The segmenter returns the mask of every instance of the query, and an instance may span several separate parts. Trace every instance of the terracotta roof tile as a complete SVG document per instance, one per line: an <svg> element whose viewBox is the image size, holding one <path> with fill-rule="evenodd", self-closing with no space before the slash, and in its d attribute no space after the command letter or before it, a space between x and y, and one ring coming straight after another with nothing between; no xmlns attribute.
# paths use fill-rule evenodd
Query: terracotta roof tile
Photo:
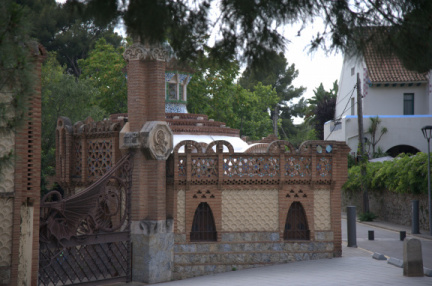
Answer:
<svg viewBox="0 0 432 286"><path fill-rule="evenodd" d="M427 82L428 80L426 74L422 74L414 71L407 70L403 65L401 61L394 55L383 55L378 52L374 49L372 45L369 45L365 50L363 54L367 66L369 79L370 79L372 83L398 83L421 82Z"/></svg>

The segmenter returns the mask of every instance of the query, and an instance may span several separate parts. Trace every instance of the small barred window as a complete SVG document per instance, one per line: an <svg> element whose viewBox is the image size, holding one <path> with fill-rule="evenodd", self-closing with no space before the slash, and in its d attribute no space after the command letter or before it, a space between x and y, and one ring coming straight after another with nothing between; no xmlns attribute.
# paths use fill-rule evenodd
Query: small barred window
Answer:
<svg viewBox="0 0 432 286"><path fill-rule="evenodd" d="M288 212L285 226L284 237L285 240L310 240L310 232L309 230L305 212L303 207L300 202L293 202Z"/></svg>
<svg viewBox="0 0 432 286"><path fill-rule="evenodd" d="M190 241L217 241L217 234L213 215L210 207L207 203L203 202L198 205L195 213L193 221L192 228L190 235Z"/></svg>

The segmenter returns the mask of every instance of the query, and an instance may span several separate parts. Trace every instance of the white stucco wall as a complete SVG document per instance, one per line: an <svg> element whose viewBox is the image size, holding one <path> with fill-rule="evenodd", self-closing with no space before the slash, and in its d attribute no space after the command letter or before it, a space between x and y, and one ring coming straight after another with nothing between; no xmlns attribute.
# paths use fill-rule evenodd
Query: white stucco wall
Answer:
<svg viewBox="0 0 432 286"><path fill-rule="evenodd" d="M339 88L337 97L337 101L335 114L335 118L337 119L347 115L351 115L351 105L350 101L351 95L354 99L354 102L357 103L357 93L356 89L353 93L353 89L356 84L357 78L357 72L359 74L361 81L365 81L365 64L363 60L354 59L354 58L345 57L339 81ZM354 106L354 114L357 114L357 108L358 107ZM354 74L351 73L353 67L354 69Z"/></svg>
<svg viewBox="0 0 432 286"><path fill-rule="evenodd" d="M381 122L379 129L385 126L388 130L387 134L384 134L382 138L377 145L385 151L393 147L400 145L406 145L414 147L423 152L427 152L427 142L422 133L421 128L426 125L431 125L432 121L432 115L397 116L385 115L380 116ZM329 140L345 141L351 149L351 152L356 152L358 144L358 123L357 116L345 116L341 122L341 128L333 130L334 126L332 121L327 122L324 126L324 136ZM366 137L370 139L370 134L366 133L367 130L370 125L370 116L364 116L363 123Z"/></svg>
<svg viewBox="0 0 432 286"><path fill-rule="evenodd" d="M429 110L428 105L429 101L428 92L428 86L424 83L419 86L406 86L402 87L398 85L394 87L392 86L369 87L367 95L363 99L363 115L403 115L404 93L414 93L414 115L428 114Z"/></svg>

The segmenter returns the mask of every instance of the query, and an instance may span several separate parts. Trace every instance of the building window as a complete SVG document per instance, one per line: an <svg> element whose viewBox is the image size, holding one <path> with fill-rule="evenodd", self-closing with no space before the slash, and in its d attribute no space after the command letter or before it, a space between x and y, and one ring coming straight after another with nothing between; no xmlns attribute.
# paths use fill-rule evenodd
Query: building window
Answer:
<svg viewBox="0 0 432 286"><path fill-rule="evenodd" d="M355 73L355 67L352 67L351 70L351 75L352 77Z"/></svg>
<svg viewBox="0 0 432 286"><path fill-rule="evenodd" d="M412 93L405 93L404 95L403 112L404 115L414 115L414 94Z"/></svg>
<svg viewBox="0 0 432 286"><path fill-rule="evenodd" d="M194 218L193 220L192 229L190 233L190 241L217 241L217 234L214 220L212 212L210 207L207 203L203 202L198 205L198 206L195 212Z"/></svg>
<svg viewBox="0 0 432 286"><path fill-rule="evenodd" d="M353 98L351 98L351 115L355 115L355 99Z"/></svg>
<svg viewBox="0 0 432 286"><path fill-rule="evenodd" d="M300 202L293 202L288 212L285 225L284 236L284 240L310 240L310 232L309 230L305 212L303 207Z"/></svg>
<svg viewBox="0 0 432 286"><path fill-rule="evenodd" d="M167 95L169 100L177 100L177 84L175 83L168 83L168 88L167 90L168 94Z"/></svg>
<svg viewBox="0 0 432 286"><path fill-rule="evenodd" d="M178 102L178 101L182 102L186 102L187 100L187 95L186 88L188 83L191 78L191 74L184 74L176 72L166 72L165 74L166 86L166 100L167 100L171 102Z"/></svg>

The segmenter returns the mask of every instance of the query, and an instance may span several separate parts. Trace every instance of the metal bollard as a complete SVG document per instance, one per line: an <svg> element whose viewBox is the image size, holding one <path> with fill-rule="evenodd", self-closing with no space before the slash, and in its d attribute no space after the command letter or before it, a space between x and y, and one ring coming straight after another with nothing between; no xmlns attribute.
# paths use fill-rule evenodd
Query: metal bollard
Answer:
<svg viewBox="0 0 432 286"><path fill-rule="evenodd" d="M414 234L419 234L419 201L417 200L412 200L412 226L411 233Z"/></svg>
<svg viewBox="0 0 432 286"><path fill-rule="evenodd" d="M374 240L374 231L373 230L369 230L368 233L368 240Z"/></svg>
<svg viewBox="0 0 432 286"><path fill-rule="evenodd" d="M354 206L347 206L347 231L348 241L347 246L350 247L357 247L356 240L356 207Z"/></svg>
<svg viewBox="0 0 432 286"><path fill-rule="evenodd" d="M406 237L406 231L400 231L400 241L403 241Z"/></svg>

